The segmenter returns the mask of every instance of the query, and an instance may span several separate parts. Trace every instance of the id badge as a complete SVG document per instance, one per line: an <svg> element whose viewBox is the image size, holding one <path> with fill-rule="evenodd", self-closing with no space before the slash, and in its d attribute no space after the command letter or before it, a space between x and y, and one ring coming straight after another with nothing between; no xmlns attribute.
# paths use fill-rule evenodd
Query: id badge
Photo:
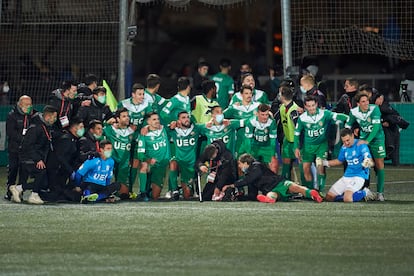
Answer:
<svg viewBox="0 0 414 276"><path fill-rule="evenodd" d="M63 116L59 118L60 122L62 127L64 128L68 126L69 126L69 121L67 116Z"/></svg>
<svg viewBox="0 0 414 276"><path fill-rule="evenodd" d="M25 135L27 131L28 130L24 128L22 131L22 136L26 136Z"/></svg>

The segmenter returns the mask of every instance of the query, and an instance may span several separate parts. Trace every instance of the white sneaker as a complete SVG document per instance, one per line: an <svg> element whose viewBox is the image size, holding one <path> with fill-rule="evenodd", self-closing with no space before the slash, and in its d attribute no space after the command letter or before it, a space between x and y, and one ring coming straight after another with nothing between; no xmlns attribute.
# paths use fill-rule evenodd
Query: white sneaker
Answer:
<svg viewBox="0 0 414 276"><path fill-rule="evenodd" d="M28 203L33 204L44 204L44 202L37 193L32 192L28 199Z"/></svg>
<svg viewBox="0 0 414 276"><path fill-rule="evenodd" d="M381 202L384 202L385 200L384 194L382 193L377 193L377 200Z"/></svg>
<svg viewBox="0 0 414 276"><path fill-rule="evenodd" d="M172 195L172 193L173 192L169 191L165 194L165 198L170 199L171 199Z"/></svg>
<svg viewBox="0 0 414 276"><path fill-rule="evenodd" d="M372 201L376 200L376 196L375 195L369 188L365 187L363 190L365 191L366 195L365 194L364 198L366 202L368 201Z"/></svg>
<svg viewBox="0 0 414 276"><path fill-rule="evenodd" d="M22 193L18 191L17 186L18 185L13 185L9 186L9 189L12 195L11 199L13 202L20 203L21 201Z"/></svg>

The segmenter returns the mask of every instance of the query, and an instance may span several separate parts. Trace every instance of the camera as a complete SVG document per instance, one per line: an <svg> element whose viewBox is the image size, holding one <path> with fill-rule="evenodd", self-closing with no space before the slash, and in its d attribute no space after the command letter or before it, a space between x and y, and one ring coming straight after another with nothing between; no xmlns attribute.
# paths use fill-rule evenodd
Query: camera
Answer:
<svg viewBox="0 0 414 276"><path fill-rule="evenodd" d="M128 27L127 38L128 41L133 41L135 38L137 34L137 27L135 24L134 26L130 26Z"/></svg>

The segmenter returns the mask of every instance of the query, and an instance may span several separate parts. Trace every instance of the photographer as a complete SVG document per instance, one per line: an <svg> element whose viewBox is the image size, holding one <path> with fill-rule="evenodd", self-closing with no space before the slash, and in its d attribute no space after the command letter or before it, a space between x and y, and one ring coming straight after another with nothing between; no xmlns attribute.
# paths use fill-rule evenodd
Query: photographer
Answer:
<svg viewBox="0 0 414 276"><path fill-rule="evenodd" d="M386 155L386 159L392 159L393 164L396 165L398 164L398 155L400 140L400 132L398 128L405 129L409 126L409 122L408 122L401 117L397 110L396 110L390 105L388 101L384 100L384 96L379 93L375 88L370 87L367 85L363 85L360 87L360 91L369 94L370 103L378 105L381 113L381 122L385 137Z"/></svg>
<svg viewBox="0 0 414 276"><path fill-rule="evenodd" d="M216 140L205 148L196 165L198 173L208 173L207 180L208 182L204 188L203 193L203 198L206 200L220 201L224 197L224 193L219 192L227 184L235 182L237 173L236 161L230 151L226 147L222 140Z"/></svg>

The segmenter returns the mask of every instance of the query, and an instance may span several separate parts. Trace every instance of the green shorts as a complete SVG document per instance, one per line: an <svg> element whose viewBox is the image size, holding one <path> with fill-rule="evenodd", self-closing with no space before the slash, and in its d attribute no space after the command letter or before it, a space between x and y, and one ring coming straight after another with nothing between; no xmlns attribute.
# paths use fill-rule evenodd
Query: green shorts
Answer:
<svg viewBox="0 0 414 276"><path fill-rule="evenodd" d="M373 157L374 158L385 158L386 156L385 143L380 141L375 141L377 142L371 142L368 146Z"/></svg>
<svg viewBox="0 0 414 276"><path fill-rule="evenodd" d="M302 162L314 162L316 158L316 157L320 157L322 159L327 159L328 157L328 142L324 142L318 145L303 145L303 149L301 151Z"/></svg>
<svg viewBox="0 0 414 276"><path fill-rule="evenodd" d="M292 142L287 141L286 136L283 141L282 148L282 154L281 152L282 158L296 159L295 154L294 143Z"/></svg>
<svg viewBox="0 0 414 276"><path fill-rule="evenodd" d="M195 167L194 169L195 164L193 163L181 161L177 161L179 168L181 183L190 184L193 182L195 174Z"/></svg>
<svg viewBox="0 0 414 276"><path fill-rule="evenodd" d="M127 163L121 163L119 164L115 163L114 169L114 173L116 181L123 184L129 184L129 179L130 169L129 162L125 162Z"/></svg>
<svg viewBox="0 0 414 276"><path fill-rule="evenodd" d="M255 159L260 160L260 161L265 163L269 163L272 161L272 157L274 156L277 157L277 152L276 154L275 148L267 147L258 147L252 146L251 150L251 154Z"/></svg>
<svg viewBox="0 0 414 276"><path fill-rule="evenodd" d="M162 188L163 186L166 173L167 170L169 165L169 160L163 160L159 162L158 162L153 165L150 166L151 184L155 184L160 187Z"/></svg>
<svg viewBox="0 0 414 276"><path fill-rule="evenodd" d="M277 186L271 190L274 192L278 194L278 199L282 201L286 201L292 194L291 194L288 192L289 188L294 182L293 182L289 180L286 180L279 182Z"/></svg>

